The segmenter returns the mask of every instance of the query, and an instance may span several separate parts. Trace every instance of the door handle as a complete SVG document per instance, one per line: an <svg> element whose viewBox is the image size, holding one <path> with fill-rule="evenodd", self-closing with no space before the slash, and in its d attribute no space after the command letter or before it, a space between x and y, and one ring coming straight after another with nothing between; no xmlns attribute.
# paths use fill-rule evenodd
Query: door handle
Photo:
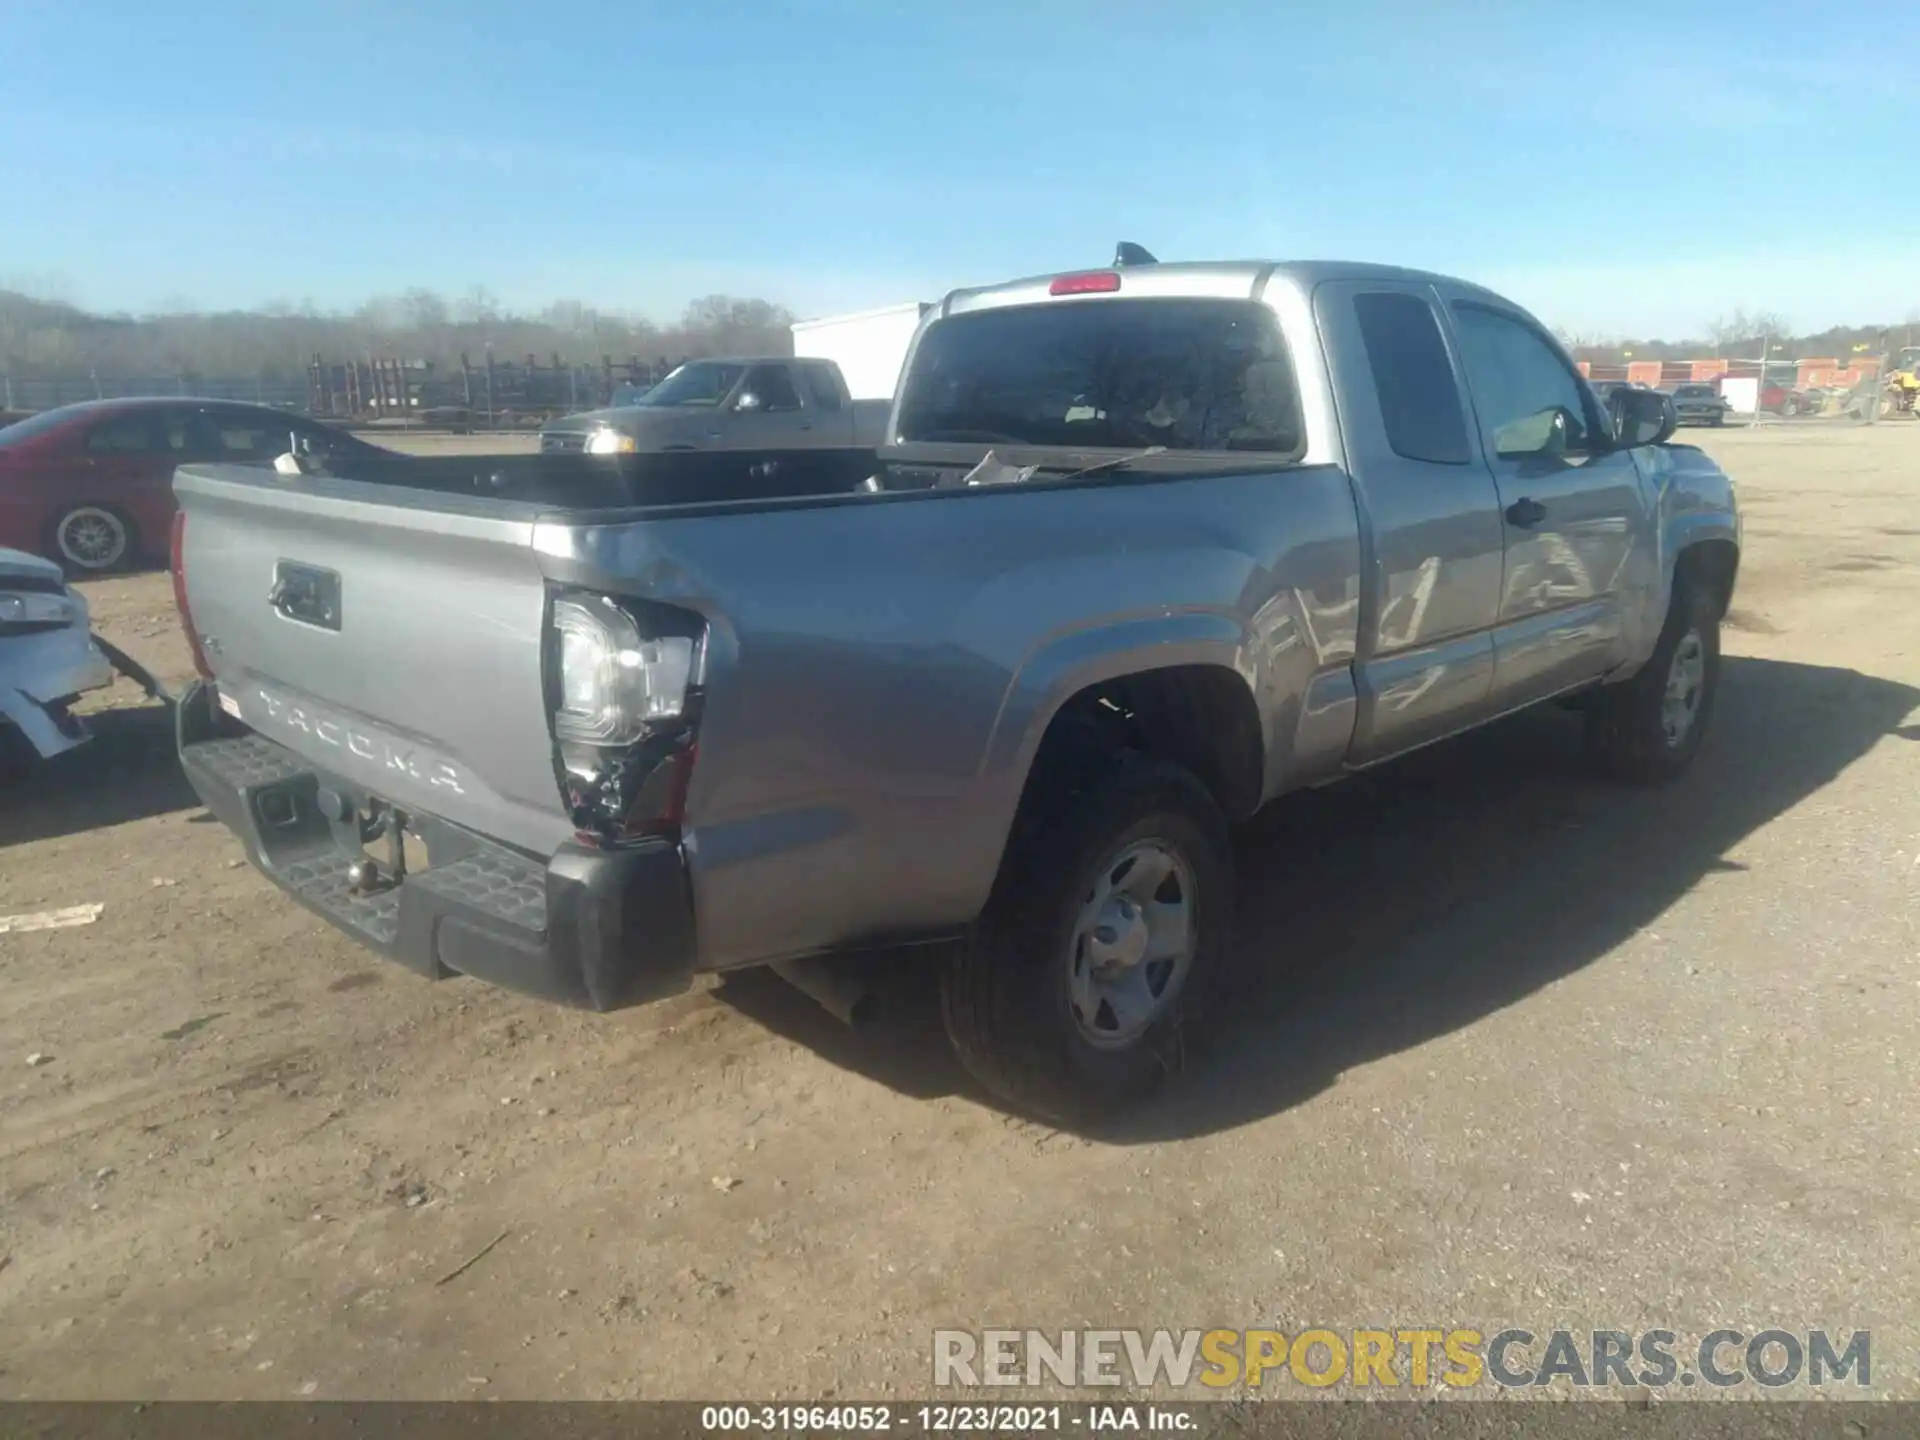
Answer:
<svg viewBox="0 0 1920 1440"><path fill-rule="evenodd" d="M1539 502L1529 497L1522 497L1507 507L1504 513L1508 523L1518 528L1528 529L1538 525L1546 516L1546 507Z"/></svg>

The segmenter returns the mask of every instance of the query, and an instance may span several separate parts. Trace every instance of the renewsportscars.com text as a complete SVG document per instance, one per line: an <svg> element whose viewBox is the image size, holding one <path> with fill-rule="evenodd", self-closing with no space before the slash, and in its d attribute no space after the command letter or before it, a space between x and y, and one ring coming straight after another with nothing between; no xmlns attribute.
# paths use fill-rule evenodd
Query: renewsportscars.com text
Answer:
<svg viewBox="0 0 1920 1440"><path fill-rule="evenodd" d="M940 1388L1018 1386L1224 1388L1295 1384L1315 1389L1341 1385L1375 1388L1530 1388L1561 1384L1582 1388L1871 1386L1871 1332L1728 1327L1689 1338L1672 1331L1479 1330L1435 1328L1351 1329L1308 1328L1291 1334L1277 1330L939 1330L933 1336L933 1381Z"/></svg>

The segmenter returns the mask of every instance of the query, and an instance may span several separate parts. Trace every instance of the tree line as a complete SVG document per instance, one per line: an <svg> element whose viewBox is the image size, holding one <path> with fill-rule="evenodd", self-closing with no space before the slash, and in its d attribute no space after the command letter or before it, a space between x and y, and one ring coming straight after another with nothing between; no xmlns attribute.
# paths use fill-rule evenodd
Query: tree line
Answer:
<svg viewBox="0 0 1920 1440"><path fill-rule="evenodd" d="M1676 340L1623 338L1559 331L1560 337L1577 359L1600 364L1622 364L1629 360L1760 359L1834 358L1844 362L1856 354L1876 356L1920 342L1920 313L1899 324L1837 325L1813 332L1797 331L1789 320L1773 311L1738 309L1709 323L1701 336Z"/></svg>
<svg viewBox="0 0 1920 1440"><path fill-rule="evenodd" d="M452 300L432 290L417 288L373 299L349 312L323 313L307 302L222 312L183 311L140 316L95 314L65 303L0 289L0 373L19 380L177 376L257 377L269 381L298 380L316 355L330 364L375 358L427 363L445 371L457 370L462 353L478 367L490 352L500 361L559 355L564 363L594 365L604 356L653 362L720 354L786 354L791 346L792 312L767 300L714 294L694 301L670 323L563 299L532 313L511 312L481 287ZM1787 320L1773 312L1737 310L1712 322L1701 336L1673 340L1621 338L1561 331L1561 338L1579 359L1610 365L1632 359L1759 358L1763 352L1777 358L1874 354L1920 342L1920 317L1897 324L1840 326L1798 334Z"/></svg>
<svg viewBox="0 0 1920 1440"><path fill-rule="evenodd" d="M478 367L490 352L500 361L557 355L567 364L598 364L601 357L675 360L724 353L790 354L792 312L766 300L714 294L690 303L677 320L666 323L563 299L530 314L509 311L479 288L456 300L418 288L369 301L350 312L323 313L310 304L272 304L255 310L165 313L141 316L95 314L67 304L0 289L0 373L22 381L80 377L223 376L292 380L304 375L313 357L332 363L382 358L457 370L463 353Z"/></svg>

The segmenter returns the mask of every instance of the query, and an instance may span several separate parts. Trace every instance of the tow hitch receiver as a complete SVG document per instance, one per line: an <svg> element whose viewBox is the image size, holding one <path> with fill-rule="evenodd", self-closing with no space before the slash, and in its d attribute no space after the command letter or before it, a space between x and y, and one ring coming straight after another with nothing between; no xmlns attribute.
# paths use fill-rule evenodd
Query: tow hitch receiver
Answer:
<svg viewBox="0 0 1920 1440"><path fill-rule="evenodd" d="M405 881L408 873L407 842L410 826L406 813L375 797L369 799L364 810L340 791L324 786L316 792L316 804L345 848L371 851L376 843L384 838L385 862L367 852L347 865L344 876L349 893L368 896L395 889Z"/></svg>

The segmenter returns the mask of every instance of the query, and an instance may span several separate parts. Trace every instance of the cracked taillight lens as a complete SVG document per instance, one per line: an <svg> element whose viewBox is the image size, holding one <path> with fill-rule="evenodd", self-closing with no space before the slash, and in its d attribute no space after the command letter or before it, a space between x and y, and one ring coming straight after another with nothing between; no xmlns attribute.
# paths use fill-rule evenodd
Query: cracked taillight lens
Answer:
<svg viewBox="0 0 1920 1440"><path fill-rule="evenodd" d="M570 590L554 596L547 638L547 674L557 777L574 826L583 840L602 845L676 834L682 823L693 760L704 676L705 628L700 617L679 609Z"/></svg>

